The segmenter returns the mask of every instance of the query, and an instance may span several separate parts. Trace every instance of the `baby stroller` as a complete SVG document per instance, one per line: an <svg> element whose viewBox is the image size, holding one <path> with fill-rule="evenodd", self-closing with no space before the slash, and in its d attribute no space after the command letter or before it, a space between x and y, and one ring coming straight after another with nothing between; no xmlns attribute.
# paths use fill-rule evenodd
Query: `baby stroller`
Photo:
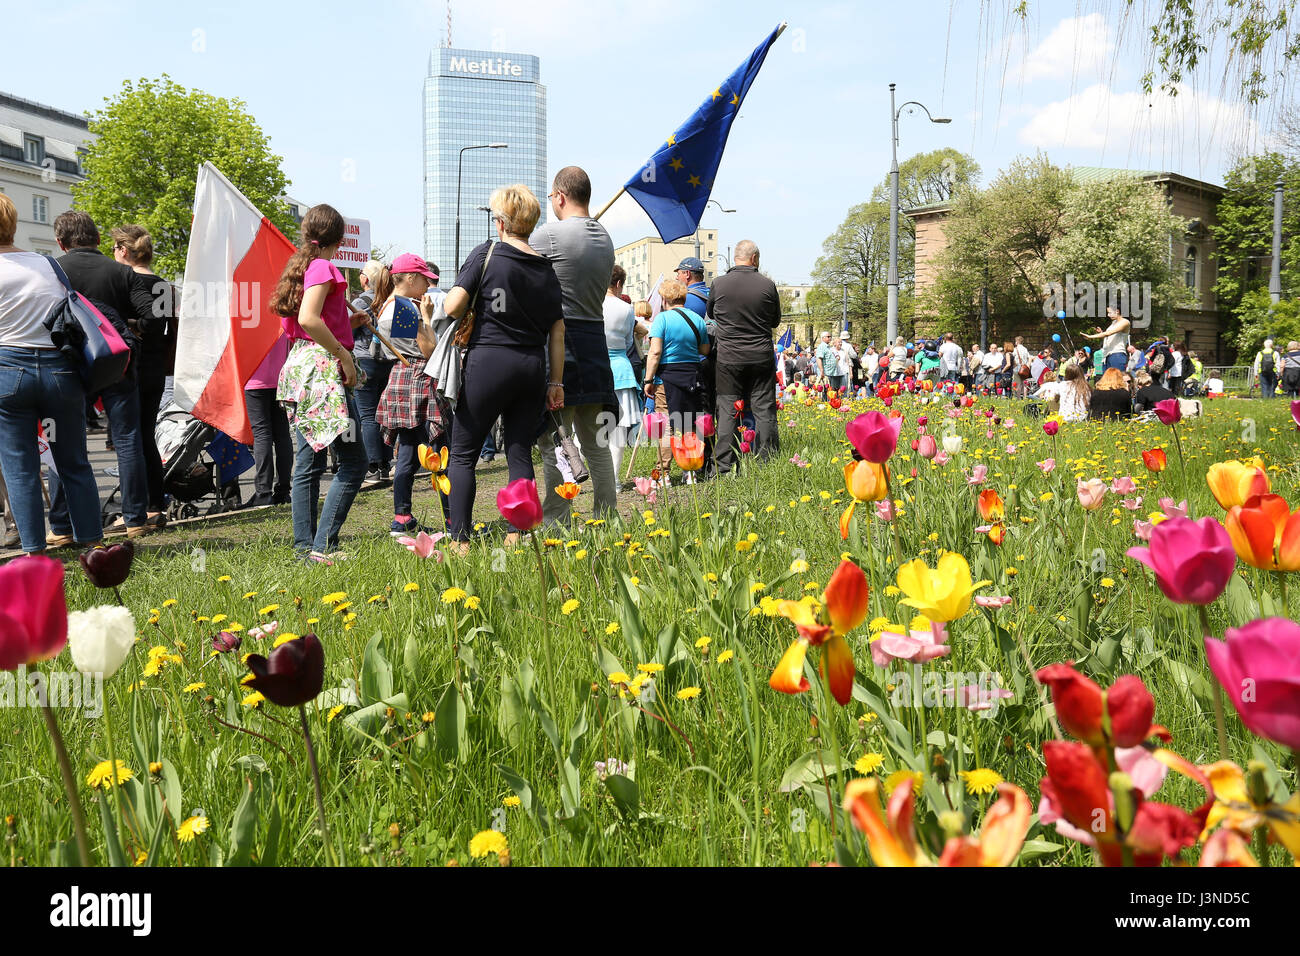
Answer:
<svg viewBox="0 0 1300 956"><path fill-rule="evenodd" d="M163 466L163 490L170 500L168 511L169 520L196 517L200 512L199 503L209 496L214 499L204 513L213 514L232 509L220 493L221 479L218 467L206 450L218 433L214 427L197 420L173 401L169 403L160 411L155 431L155 439Z"/></svg>

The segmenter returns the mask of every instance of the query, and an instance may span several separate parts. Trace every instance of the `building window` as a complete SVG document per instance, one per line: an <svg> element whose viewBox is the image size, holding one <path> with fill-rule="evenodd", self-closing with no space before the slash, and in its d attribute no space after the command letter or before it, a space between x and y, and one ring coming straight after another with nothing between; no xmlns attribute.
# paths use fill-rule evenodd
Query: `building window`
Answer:
<svg viewBox="0 0 1300 956"><path fill-rule="evenodd" d="M1195 289L1197 284L1197 251L1195 246L1187 246L1185 253L1185 273L1184 278L1185 284L1188 288Z"/></svg>
<svg viewBox="0 0 1300 956"><path fill-rule="evenodd" d="M48 223L48 197L37 195L33 195L32 211L33 220L38 223Z"/></svg>
<svg viewBox="0 0 1300 956"><path fill-rule="evenodd" d="M44 161L44 143L42 137L24 136L24 157L27 162L39 165Z"/></svg>

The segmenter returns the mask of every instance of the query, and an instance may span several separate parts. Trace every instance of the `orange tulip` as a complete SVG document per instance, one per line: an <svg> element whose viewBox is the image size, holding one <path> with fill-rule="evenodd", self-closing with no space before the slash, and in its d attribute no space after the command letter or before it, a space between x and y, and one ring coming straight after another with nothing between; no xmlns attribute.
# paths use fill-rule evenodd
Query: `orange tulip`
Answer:
<svg viewBox="0 0 1300 956"><path fill-rule="evenodd" d="M704 465L705 449L704 443L695 432L688 432L683 435L672 437L671 442L672 453L677 464L685 471L697 471Z"/></svg>
<svg viewBox="0 0 1300 956"><path fill-rule="evenodd" d="M1164 450L1158 448L1150 450L1143 450L1142 455L1143 461L1148 470L1157 473L1162 472L1166 469L1167 463L1167 458Z"/></svg>
<svg viewBox="0 0 1300 956"><path fill-rule="evenodd" d="M1000 521L1004 516L1005 510L1003 501L994 489L985 488L978 497L977 504L980 516L985 521Z"/></svg>
<svg viewBox="0 0 1300 956"><path fill-rule="evenodd" d="M979 836L954 837L948 840L939 861L939 866L962 866L1007 867L1015 861L1023 845L1028 829L1031 809L1028 797L1020 788L1008 783L997 784L999 798L989 809L984 818Z"/></svg>
<svg viewBox="0 0 1300 956"><path fill-rule="evenodd" d="M448 466L448 458L449 452L446 445L438 449L422 444L417 447L417 454L421 465L432 473L430 482L443 494L449 494L451 487L450 480L446 473Z"/></svg>
<svg viewBox="0 0 1300 956"><path fill-rule="evenodd" d="M1251 499L1245 505L1232 507L1226 516L1225 525L1234 549L1241 560L1252 567L1263 570L1300 571L1300 510L1292 513L1282 495L1266 494Z"/></svg>
<svg viewBox="0 0 1300 956"><path fill-rule="evenodd" d="M1212 464L1207 470L1206 481L1216 500L1225 510L1244 505L1253 497L1268 494L1271 490L1270 482L1259 458L1255 458L1245 462L1233 460Z"/></svg>
<svg viewBox="0 0 1300 956"><path fill-rule="evenodd" d="M847 490L853 499L841 517L840 526L842 539L847 539L849 526L857 503L883 500L886 496L887 484L885 466L874 462L864 460L849 462L843 470Z"/></svg>
<svg viewBox="0 0 1300 956"><path fill-rule="evenodd" d="M803 675L803 665L810 646L823 646L822 663L832 695L840 705L846 705L851 698L854 674L852 651L844 636L865 620L869 611L867 579L861 568L849 561L842 561L829 582L822 597L823 609L809 600L776 602L776 612L794 622L799 636L786 651L770 678L769 686L778 691L793 694L807 691L810 685Z"/></svg>
<svg viewBox="0 0 1300 956"><path fill-rule="evenodd" d="M580 486L572 482L565 482L555 487L556 493L566 500L572 500L580 493Z"/></svg>
<svg viewBox="0 0 1300 956"><path fill-rule="evenodd" d="M1001 545L1005 539L1006 527L999 521L992 526L987 533L989 540L996 545Z"/></svg>

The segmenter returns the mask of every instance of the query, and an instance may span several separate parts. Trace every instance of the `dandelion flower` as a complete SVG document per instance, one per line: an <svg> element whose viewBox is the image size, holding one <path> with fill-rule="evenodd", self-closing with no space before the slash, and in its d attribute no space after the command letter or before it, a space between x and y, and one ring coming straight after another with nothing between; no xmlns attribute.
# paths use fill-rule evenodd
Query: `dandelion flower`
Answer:
<svg viewBox="0 0 1300 956"><path fill-rule="evenodd" d="M865 775L873 773L883 765L883 755L876 752L871 752L865 754L856 761L853 768L859 773Z"/></svg>
<svg viewBox="0 0 1300 956"><path fill-rule="evenodd" d="M502 802L503 806L509 808L518 808L521 804L521 799L515 795L504 797Z"/></svg>
<svg viewBox="0 0 1300 956"><path fill-rule="evenodd" d="M702 636L697 639L694 645L698 650L706 650L711 642L711 638L707 636Z"/></svg>
<svg viewBox="0 0 1300 956"><path fill-rule="evenodd" d="M184 844L190 842L197 836L205 832L210 826L207 816L192 816L184 821L177 829L177 839Z"/></svg>
<svg viewBox="0 0 1300 956"><path fill-rule="evenodd" d="M696 698L701 694L701 688L693 686L681 689L676 695L677 699L684 701Z"/></svg>
<svg viewBox="0 0 1300 956"><path fill-rule="evenodd" d="M409 582L403 586L403 591L406 593L414 592L419 590L419 584L415 582ZM372 601L378 599L379 595L371 599Z"/></svg>
<svg viewBox="0 0 1300 956"><path fill-rule="evenodd" d="M609 674L607 678L611 684L626 684L631 681L631 677L623 671L616 671Z"/></svg>
<svg viewBox="0 0 1300 956"><path fill-rule="evenodd" d="M508 852L508 845L505 835L495 830L483 830L472 838L469 845L469 852L471 857L477 859L483 858L491 854L496 854L498 857Z"/></svg>
<svg viewBox="0 0 1300 956"><path fill-rule="evenodd" d="M469 595L465 591L458 587L452 587L443 591L441 597L442 602L446 604L455 604L465 599Z"/></svg>
<svg viewBox="0 0 1300 956"><path fill-rule="evenodd" d="M621 626L616 622L612 622L606 626L605 631L606 635L612 635L618 632Z"/></svg>
<svg viewBox="0 0 1300 956"><path fill-rule="evenodd" d="M580 606L580 602L577 599L571 598L566 600L561 607L561 613L566 616L570 615Z"/></svg>
<svg viewBox="0 0 1300 956"><path fill-rule="evenodd" d="M115 783L119 785L131 779L135 775L122 760L116 760L116 780L113 779L114 775L109 761L103 761L96 765L87 778L87 784L93 789L110 789Z"/></svg>
<svg viewBox="0 0 1300 956"><path fill-rule="evenodd" d="M965 783L968 792L979 794L990 794L998 784L1003 782L1004 778L1000 774L993 770L985 768L975 768L977 769L959 771L959 775Z"/></svg>
<svg viewBox="0 0 1300 956"><path fill-rule="evenodd" d="M809 566L808 562L802 559L796 559L791 564L788 571L792 574L801 574L805 573L809 570Z"/></svg>
<svg viewBox="0 0 1300 956"><path fill-rule="evenodd" d="M257 708L266 699L262 693L256 691L243 699L242 705L247 708Z"/></svg>
<svg viewBox="0 0 1300 956"><path fill-rule="evenodd" d="M340 713L345 709L345 705L340 704L335 706L330 709L327 715L327 723L332 722L335 718Z"/></svg>
<svg viewBox="0 0 1300 956"><path fill-rule="evenodd" d="M889 775L884 781L884 785L887 792L891 792L899 786L910 780L915 795L920 796L924 777L921 772L904 769L900 769Z"/></svg>
<svg viewBox="0 0 1300 956"><path fill-rule="evenodd" d="M717 655L716 662L720 664L725 663L733 658L734 652L730 649L726 649Z"/></svg>
<svg viewBox="0 0 1300 956"><path fill-rule="evenodd" d="M643 664L638 664L637 668L638 670L647 674L653 674L661 671L664 669L664 665L654 662Z"/></svg>
<svg viewBox="0 0 1300 956"><path fill-rule="evenodd" d="M477 596L470 596L465 599L464 604L465 609L473 611L479 609L482 600Z"/></svg>
<svg viewBox="0 0 1300 956"><path fill-rule="evenodd" d="M183 693L194 693L204 689L206 686L206 682L197 682L191 683L182 688Z"/></svg>

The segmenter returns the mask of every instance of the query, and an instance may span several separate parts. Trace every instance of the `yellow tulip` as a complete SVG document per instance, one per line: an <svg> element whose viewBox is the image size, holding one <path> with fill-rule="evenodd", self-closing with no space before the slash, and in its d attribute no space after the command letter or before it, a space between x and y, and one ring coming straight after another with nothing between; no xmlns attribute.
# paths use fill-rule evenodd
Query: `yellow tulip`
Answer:
<svg viewBox="0 0 1300 956"><path fill-rule="evenodd" d="M899 602L913 608L933 622L948 622L964 616L969 610L973 592L993 582L986 580L972 583L972 575L967 560L959 554L950 551L941 557L934 569L930 569L922 559L915 559L899 568L897 576L898 587L908 595Z"/></svg>
<svg viewBox="0 0 1300 956"><path fill-rule="evenodd" d="M1207 469L1206 478L1208 486L1221 507L1226 510L1245 505L1250 498L1271 492L1271 484L1259 457L1245 461L1230 460L1213 464Z"/></svg>
<svg viewBox="0 0 1300 956"><path fill-rule="evenodd" d="M847 540L849 525L858 502L882 501L886 496L888 486L883 465L863 460L849 462L843 469L846 488L853 499L842 515L840 525L842 539Z"/></svg>

